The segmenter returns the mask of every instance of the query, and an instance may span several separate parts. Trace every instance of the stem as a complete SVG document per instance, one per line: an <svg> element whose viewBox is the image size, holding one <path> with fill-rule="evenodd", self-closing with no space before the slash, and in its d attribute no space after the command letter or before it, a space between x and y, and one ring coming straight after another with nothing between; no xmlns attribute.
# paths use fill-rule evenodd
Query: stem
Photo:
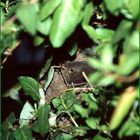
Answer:
<svg viewBox="0 0 140 140"><path fill-rule="evenodd" d="M70 113L63 99L62 100L62 96L60 96L60 98L62 105L66 110L66 113L69 115L70 119L76 127L80 127L78 125Z"/></svg>
<svg viewBox="0 0 140 140"><path fill-rule="evenodd" d="M83 70L82 74L85 79L91 88L94 89L87 76Z"/></svg>
<svg viewBox="0 0 140 140"><path fill-rule="evenodd" d="M67 111L66 113L68 114L71 120L76 127L80 127L78 125L70 113L70 112Z"/></svg>
<svg viewBox="0 0 140 140"><path fill-rule="evenodd" d="M6 62L9 56L13 54L11 53L19 46L20 42L21 41L15 41L12 46L11 48L7 48L7 52L5 52L5 56L6 55L4 59L2 61L2 65Z"/></svg>

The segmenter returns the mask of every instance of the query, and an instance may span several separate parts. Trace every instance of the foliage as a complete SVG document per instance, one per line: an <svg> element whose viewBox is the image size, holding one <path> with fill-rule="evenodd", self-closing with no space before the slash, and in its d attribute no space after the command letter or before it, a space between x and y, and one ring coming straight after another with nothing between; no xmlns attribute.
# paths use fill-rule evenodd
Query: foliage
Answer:
<svg viewBox="0 0 140 140"><path fill-rule="evenodd" d="M92 49L92 53L97 55L97 57L92 56L88 58L88 64L97 70L86 79L92 90L82 91L77 95L75 90L69 90L64 94L57 98L54 98L49 104L45 99L45 91L49 86L53 79L56 66L51 65L52 58L47 60L39 75L38 79L35 79L28 76L22 76L18 77L20 88L15 86L13 87L14 91L9 90L5 97L10 97L20 102L18 95L17 97L18 91L22 88L24 90L25 96L28 95L33 99L33 103L26 101L17 120L13 112L6 118L2 125L2 134L3 139L29 140L35 139L38 135L42 138L58 140L83 139L101 140L108 139L106 140L114 139L114 132L116 132L118 139L122 139L126 137L135 136L139 135L139 118L138 109L139 89L138 85L139 71L139 19L139 0L120 0L116 1L110 0L104 0L98 4L93 0L48 0L38 1L34 0L11 1L7 0L6 2L1 2L1 44L2 68L8 58L19 45L21 41L19 38L20 32L26 32L33 38L33 42L36 47L40 47L43 43L44 46L50 46L55 49L66 48L65 44L70 37L80 28L92 42L92 44L97 46ZM78 40L73 40L70 50L66 52L72 56L75 55L78 50ZM113 27L107 22L117 22L110 19L111 17L118 21L118 17L122 17L121 18L117 25ZM48 73L48 78L43 85L39 80L44 76L47 71ZM16 98L10 95L16 91ZM92 84L96 85L94 89ZM106 22L105 25L101 21ZM96 20L98 23L94 24ZM92 21L93 16L95 19Z"/></svg>

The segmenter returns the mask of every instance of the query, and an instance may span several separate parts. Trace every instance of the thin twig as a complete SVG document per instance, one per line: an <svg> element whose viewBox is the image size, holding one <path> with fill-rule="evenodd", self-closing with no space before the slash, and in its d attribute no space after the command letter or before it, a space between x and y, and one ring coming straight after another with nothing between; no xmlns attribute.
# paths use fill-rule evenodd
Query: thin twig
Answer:
<svg viewBox="0 0 140 140"><path fill-rule="evenodd" d="M2 65L6 62L9 56L13 54L11 53L19 46L20 42L21 41L17 41L15 42L14 42L11 48L7 48L7 51L9 52L7 52L5 57L2 61Z"/></svg>
<svg viewBox="0 0 140 140"><path fill-rule="evenodd" d="M87 76L83 70L82 74L85 79L91 88L94 89Z"/></svg>
<svg viewBox="0 0 140 140"><path fill-rule="evenodd" d="M62 96L60 96L60 98L62 105L66 110L66 112L69 116L71 121L73 122L76 127L80 127L78 125L70 113L63 99L62 100Z"/></svg>
<svg viewBox="0 0 140 140"><path fill-rule="evenodd" d="M13 16L1 26L1 32L5 30L6 28L7 30L7 26L8 28L10 24L16 21L17 18L15 14L14 16Z"/></svg>

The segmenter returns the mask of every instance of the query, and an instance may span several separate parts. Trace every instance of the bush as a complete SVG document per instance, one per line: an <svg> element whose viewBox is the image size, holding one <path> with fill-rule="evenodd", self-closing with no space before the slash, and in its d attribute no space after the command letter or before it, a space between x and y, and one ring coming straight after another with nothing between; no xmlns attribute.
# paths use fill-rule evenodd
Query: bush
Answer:
<svg viewBox="0 0 140 140"><path fill-rule="evenodd" d="M2 139L11 139L22 140L26 139L30 140L37 139L66 139L89 139L96 140L125 139L138 138L139 132L139 113L138 115L139 97L138 93L139 91L138 83L139 73L138 66L139 68L139 23L138 19L139 13L139 0L120 0L116 1L110 0L99 1L85 0L54 0L32 1L22 0L24 1L6 1L1 3L1 50L2 62L1 69L3 70L6 63L14 51L16 49L21 47L22 40L20 37L23 32L30 36L32 44L39 48L43 46L46 50L49 49L53 52L60 50L61 54L53 55L49 52L50 57L45 60L46 62L38 74L38 78L28 76L19 76L18 78L19 82L3 94L3 99L9 97L20 103L23 107L20 113L18 111L18 118L13 111L3 122L2 127ZM89 67L96 70L88 77L84 72L82 75L86 81L86 85L81 87L69 87L65 85L63 94L58 94L58 92L62 92L61 87L57 88L61 82L61 78L57 70L64 67L56 66L53 60L62 59L64 55L74 58L81 47L81 46L84 41L85 48L90 48L90 52L91 56L88 56L87 61ZM52 95L45 94L53 83L54 85L56 94ZM20 96L23 89L24 95L27 99L26 103ZM56 75L58 76L56 81L54 82ZM44 79L47 73L47 80ZM48 96L52 99L47 100Z"/></svg>

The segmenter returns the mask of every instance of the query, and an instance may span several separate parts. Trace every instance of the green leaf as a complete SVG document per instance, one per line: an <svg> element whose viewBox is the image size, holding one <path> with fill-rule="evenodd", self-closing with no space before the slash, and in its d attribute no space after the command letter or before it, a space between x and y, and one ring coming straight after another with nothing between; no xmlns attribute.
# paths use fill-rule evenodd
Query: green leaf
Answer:
<svg viewBox="0 0 140 140"><path fill-rule="evenodd" d="M58 48L62 46L65 41L74 31L76 27L81 19L81 9L83 6L84 2L80 0L74 1L76 0L63 0L61 4L57 9L55 12L53 17L53 21L50 33L50 40L53 46L53 47Z"/></svg>
<svg viewBox="0 0 140 140"><path fill-rule="evenodd" d="M129 138L129 136L138 135L139 133L139 124L136 123L129 118L123 125L120 129L118 134L121 139L124 137L128 136Z"/></svg>
<svg viewBox="0 0 140 140"><path fill-rule="evenodd" d="M89 109L93 109L95 111L99 109L98 105L97 104L95 97L94 98L93 93L90 93L86 94L88 93L83 93L82 95L82 99L88 103L88 105Z"/></svg>
<svg viewBox="0 0 140 140"><path fill-rule="evenodd" d="M92 2L91 2L87 4L84 11L84 15L82 25L82 27L88 35L90 39L91 39L96 42L97 42L97 35L95 29L91 26L89 24L91 18L93 14L94 9L93 4Z"/></svg>
<svg viewBox="0 0 140 140"><path fill-rule="evenodd" d="M137 51L136 53L132 53L127 55L124 55L120 56L121 60L119 66L117 67L116 72L120 74L127 75L131 74L137 67L138 69L139 63L139 54Z"/></svg>
<svg viewBox="0 0 140 140"><path fill-rule="evenodd" d="M137 18L139 13L139 0L125 0L125 2L123 8L121 12L128 18L133 19Z"/></svg>
<svg viewBox="0 0 140 140"><path fill-rule="evenodd" d="M107 8L113 15L118 15L123 5L124 1L125 0L116 0L118 1L110 0L106 0L104 1Z"/></svg>
<svg viewBox="0 0 140 140"><path fill-rule="evenodd" d="M103 77L103 74L100 72L96 72L92 74L91 74L89 78L90 82L94 84L97 84L99 80Z"/></svg>
<svg viewBox="0 0 140 140"><path fill-rule="evenodd" d="M54 66L52 66L49 71L48 74L48 78L46 84L45 82L44 90L47 90L48 87L52 81L54 76Z"/></svg>
<svg viewBox="0 0 140 140"><path fill-rule="evenodd" d="M36 124L33 125L33 130L37 132L41 133L41 134L43 137L46 133L47 132L50 130L49 117L50 109L49 105L45 104L40 106L39 107L37 113L37 119L38 119L36 123Z"/></svg>
<svg viewBox="0 0 140 140"><path fill-rule="evenodd" d="M2 25L4 23L5 17L2 7L0 7L1 19L0 25Z"/></svg>
<svg viewBox="0 0 140 140"><path fill-rule="evenodd" d="M139 34L138 30L134 31L133 31L131 35L127 35L127 36L124 43L123 47L124 53L130 54L131 53L133 52L131 51L139 51Z"/></svg>
<svg viewBox="0 0 140 140"><path fill-rule="evenodd" d="M134 31L131 36L130 38L130 42L128 43L130 43L130 47L128 48L132 48L131 47L136 50L139 50L139 31L137 30L138 31Z"/></svg>
<svg viewBox="0 0 140 140"><path fill-rule="evenodd" d="M13 124L16 120L15 114L12 112L10 114L2 124L2 130L12 128L13 126L12 127Z"/></svg>
<svg viewBox="0 0 140 140"><path fill-rule="evenodd" d="M100 81L99 79L98 84L101 86L106 86L114 83L115 82L115 78L114 78L110 76L105 76L107 77L103 77Z"/></svg>
<svg viewBox="0 0 140 140"><path fill-rule="evenodd" d="M9 130L6 130L2 131L2 138L1 136L2 140L14 140L15 139L14 132Z"/></svg>
<svg viewBox="0 0 140 140"><path fill-rule="evenodd" d="M26 29L28 33L29 32L31 35L35 35L36 31L38 16L38 12L37 14L38 10L38 4L36 3L34 4L25 4L19 7L16 12L16 15L19 20L23 25Z"/></svg>
<svg viewBox="0 0 140 140"><path fill-rule="evenodd" d="M52 103L55 109L56 107L57 111L56 114L59 115L63 112L61 111L64 111L64 106L63 108L62 103L60 99L58 98L54 98L52 101Z"/></svg>
<svg viewBox="0 0 140 140"><path fill-rule="evenodd" d="M33 116L32 112L34 112L34 110L31 104L27 101L26 102L24 105L20 114L20 119L19 124L20 122L20 127L23 127L24 125L28 125L28 124L31 118L32 120Z"/></svg>
<svg viewBox="0 0 140 140"><path fill-rule="evenodd" d="M52 22L52 20L49 16L46 20L42 21L38 21L38 28L37 26L38 31L44 35L48 35L50 31Z"/></svg>
<svg viewBox="0 0 140 140"><path fill-rule="evenodd" d="M89 58L88 60L88 64L94 68L98 69L102 69L102 65L101 61L95 58Z"/></svg>
<svg viewBox="0 0 140 140"><path fill-rule="evenodd" d="M101 54L101 58L102 66L104 66L104 69L107 69L111 67L113 62L114 53L112 47L114 47L109 44L104 44L104 47Z"/></svg>
<svg viewBox="0 0 140 140"><path fill-rule="evenodd" d="M8 48L12 49L15 48L16 45L18 41L16 41L16 37L15 34L7 34L9 35L5 34L7 35L1 34L1 49L0 50L1 54L6 52L4 51Z"/></svg>
<svg viewBox="0 0 140 140"><path fill-rule="evenodd" d="M73 136L69 134L63 133L58 134L55 138L55 140L72 140L73 138Z"/></svg>
<svg viewBox="0 0 140 140"><path fill-rule="evenodd" d="M72 111L73 109L72 103L73 104L74 102L74 104L78 103L78 100L75 99L77 98L76 95L71 91L70 91L65 94L61 95L61 99L63 100L67 107L67 108L71 107L69 111Z"/></svg>
<svg viewBox="0 0 140 140"><path fill-rule="evenodd" d="M102 28L97 28L96 31L97 38L102 41L110 41L112 38L114 34L114 31L110 29Z"/></svg>
<svg viewBox="0 0 140 140"><path fill-rule="evenodd" d="M122 122L125 117L128 113L137 95L136 91L137 90L132 88L134 87L130 87L127 89L122 94L121 92L122 96L121 95L120 99L116 108L111 118L110 123L110 130L114 130L119 127L119 126Z"/></svg>
<svg viewBox="0 0 140 140"><path fill-rule="evenodd" d="M38 35L39 36L35 36L34 41L35 42L33 42L35 46L38 46L42 44L45 39L42 37Z"/></svg>
<svg viewBox="0 0 140 140"><path fill-rule="evenodd" d="M86 119L86 122L89 127L93 129L97 129L97 124L98 126L97 122L98 123L96 119L94 118L90 118Z"/></svg>
<svg viewBox="0 0 140 140"><path fill-rule="evenodd" d="M47 0L43 7L42 8L40 12L40 19L43 20L45 19L53 13L55 9L59 6L62 0Z"/></svg>
<svg viewBox="0 0 140 140"><path fill-rule="evenodd" d="M38 78L40 81L41 77L42 79L43 77L48 71L51 65L51 64L53 57L51 57L47 59L45 64L40 73L39 74Z"/></svg>
<svg viewBox="0 0 140 140"><path fill-rule="evenodd" d="M70 48L69 53L71 56L75 55L78 49L78 47L76 43Z"/></svg>
<svg viewBox="0 0 140 140"><path fill-rule="evenodd" d="M95 137L91 140L112 140L110 138L104 137L99 134L95 135Z"/></svg>
<svg viewBox="0 0 140 140"><path fill-rule="evenodd" d="M74 104L74 108L76 112L78 112L81 116L83 118L88 118L88 109L86 109L82 107L80 106L82 105Z"/></svg>
<svg viewBox="0 0 140 140"><path fill-rule="evenodd" d="M87 4L86 5L86 6L84 10L83 22L81 23L84 25L88 25L90 21L91 17L92 16L94 11L94 7L92 2L91 2Z"/></svg>
<svg viewBox="0 0 140 140"><path fill-rule="evenodd" d="M31 129L26 126L22 126L24 127L18 129L14 132L15 138L17 140L33 140L32 132Z"/></svg>
<svg viewBox="0 0 140 140"><path fill-rule="evenodd" d="M53 106L56 108L58 108L61 104L61 102L59 98L54 98L52 101Z"/></svg>
<svg viewBox="0 0 140 140"><path fill-rule="evenodd" d="M22 84L23 90L24 90L26 95L30 95L35 101L39 101L40 98L39 91L40 84L34 79L30 77L22 76L21 76L17 79L19 79L21 86Z"/></svg>
<svg viewBox="0 0 140 140"><path fill-rule="evenodd" d="M127 20L122 20L117 28L117 29L113 37L112 42L114 44L115 44L124 38L129 34L132 24L132 22Z"/></svg>

